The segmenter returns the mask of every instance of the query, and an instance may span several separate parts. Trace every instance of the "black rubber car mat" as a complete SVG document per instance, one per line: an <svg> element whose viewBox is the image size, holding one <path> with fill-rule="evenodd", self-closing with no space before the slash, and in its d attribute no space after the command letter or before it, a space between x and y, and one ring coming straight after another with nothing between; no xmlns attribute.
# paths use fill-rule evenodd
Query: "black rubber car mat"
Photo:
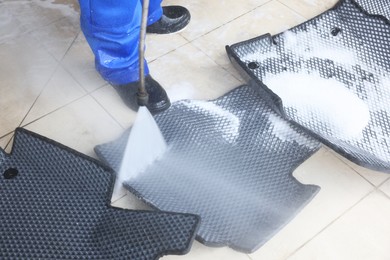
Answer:
<svg viewBox="0 0 390 260"><path fill-rule="evenodd" d="M286 118L302 126L311 134L342 155L360 165L379 171L390 172L390 46L390 24L382 12L389 9L390 1L377 1L359 0L360 5L352 0L342 0L332 9L313 19L283 33L273 36L268 34L227 47L228 55L246 79L257 86L258 91L267 96L266 99L273 108ZM362 6L370 7L367 12Z"/></svg>
<svg viewBox="0 0 390 260"><path fill-rule="evenodd" d="M362 10L366 12L371 15L378 15L382 16L388 20L390 20L390 4L389 0L352 0L356 3L362 8Z"/></svg>
<svg viewBox="0 0 390 260"><path fill-rule="evenodd" d="M300 184L292 175L293 170L316 151L320 144L281 118L268 107L255 90L247 86L242 86L214 101L193 101L188 100L175 102L170 109L154 117L168 144L168 150L161 159L152 164L142 173L125 182L125 187L134 194L154 207L163 210L198 214L202 220L197 239L204 244L212 246L229 246L242 252L252 252L263 244L292 218L319 190L318 186ZM99 157L115 169L119 171L119 166L128 137L128 132L113 142L97 146L95 150Z"/></svg>
<svg viewBox="0 0 390 260"><path fill-rule="evenodd" d="M23 129L17 129L11 154L6 154L0 148L0 259L123 259L156 259L165 254L184 254L189 250L196 233L199 222L199 216L187 214L129 210L120 209L109 206L111 192L115 175L111 170L97 161L43 137Z"/></svg>

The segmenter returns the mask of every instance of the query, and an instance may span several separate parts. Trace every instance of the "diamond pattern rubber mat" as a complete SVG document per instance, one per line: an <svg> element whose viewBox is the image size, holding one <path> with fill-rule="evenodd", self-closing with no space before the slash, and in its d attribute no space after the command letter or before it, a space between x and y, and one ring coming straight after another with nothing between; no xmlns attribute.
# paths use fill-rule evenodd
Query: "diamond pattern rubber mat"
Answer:
<svg viewBox="0 0 390 260"><path fill-rule="evenodd" d="M195 236L199 220L197 215L127 210L109 207L109 199L114 178L113 172L95 161L52 141L23 129L17 129L12 152L9 156L0 150L0 259L7 259L155 259L165 254L182 254L188 251Z"/></svg>
<svg viewBox="0 0 390 260"><path fill-rule="evenodd" d="M168 150L161 159L155 162L142 173L125 182L125 187L137 196L158 209L179 212L198 214L202 220L197 239L206 245L217 246L225 245L244 252L252 252L264 243L293 217L318 191L318 186L300 184L292 175L293 170L317 150L320 144L275 114L254 90L247 86L243 86L214 101L183 101L175 102L170 109L154 117L168 144ZM129 133L125 133L121 138L113 142L96 147L95 150L99 157L118 171Z"/></svg>
<svg viewBox="0 0 390 260"><path fill-rule="evenodd" d="M258 86L258 90L268 96L268 100L278 112L286 118L299 124L324 143L349 159L363 166L390 173L390 33L390 22L382 16L369 15L354 0L342 0L334 8L311 20L276 36L265 35L227 47L228 55L248 79ZM390 1L358 0L371 14L388 13Z"/></svg>
<svg viewBox="0 0 390 260"><path fill-rule="evenodd" d="M384 17L388 20L390 20L390 4L389 0L354 0L361 8L369 14L372 15L380 15Z"/></svg>

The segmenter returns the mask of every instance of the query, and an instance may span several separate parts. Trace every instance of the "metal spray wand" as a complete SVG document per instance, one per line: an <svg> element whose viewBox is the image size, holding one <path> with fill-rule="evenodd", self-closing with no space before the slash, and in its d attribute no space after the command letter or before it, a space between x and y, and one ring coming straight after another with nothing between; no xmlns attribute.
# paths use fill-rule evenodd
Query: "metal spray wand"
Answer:
<svg viewBox="0 0 390 260"><path fill-rule="evenodd" d="M137 101L139 106L146 106L148 102L149 96L146 89L145 84L145 65L144 61L145 53L145 43L146 33L148 14L149 4L149 0L143 0L142 13L141 25L140 30L139 51L139 81L140 83L137 94Z"/></svg>

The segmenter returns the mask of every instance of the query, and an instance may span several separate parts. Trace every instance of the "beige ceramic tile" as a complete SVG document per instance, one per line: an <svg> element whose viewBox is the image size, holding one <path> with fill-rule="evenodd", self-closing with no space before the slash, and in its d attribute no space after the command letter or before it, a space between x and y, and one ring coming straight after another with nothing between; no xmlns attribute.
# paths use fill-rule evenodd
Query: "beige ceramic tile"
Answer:
<svg viewBox="0 0 390 260"><path fill-rule="evenodd" d="M5 136L1 138L0 139L0 147L1 149L5 149L5 148L7 145L11 137L11 135L6 135L8 136Z"/></svg>
<svg viewBox="0 0 390 260"><path fill-rule="evenodd" d="M94 56L91 50L82 33L79 33L78 37L69 50L66 54L61 63L63 66L73 77L87 92L91 92L97 89L106 84L106 83L96 70L94 60Z"/></svg>
<svg viewBox="0 0 390 260"><path fill-rule="evenodd" d="M75 12L79 13L80 11L79 3L78 0L51 0L50 3L54 5L64 5L68 8L70 8L69 12ZM53 8L55 8L54 6Z"/></svg>
<svg viewBox="0 0 390 260"><path fill-rule="evenodd" d="M265 4L260 7L217 29L212 32L201 37L192 43L199 48L220 65L230 70L233 70L232 65L225 51L225 46L229 45L259 36L267 33L274 34L281 32L301 23L305 21L305 19L284 5L276 1L272 1ZM246 29L242 29L244 25Z"/></svg>
<svg viewBox="0 0 390 260"><path fill-rule="evenodd" d="M58 21L51 24L47 26L42 27L30 33L46 48L46 50L49 52L59 61L63 58L65 54L77 36L80 31L79 27L75 27L68 19L62 19Z"/></svg>
<svg viewBox="0 0 390 260"><path fill-rule="evenodd" d="M251 0L243 1L229 0L219 1L199 0L195 1L179 0L168 0L163 2L164 5L181 5L187 7L191 14L191 20L189 26L180 34L190 41L211 31L233 20L270 0Z"/></svg>
<svg viewBox="0 0 390 260"><path fill-rule="evenodd" d="M151 62L152 61L163 55L172 51L188 43L186 39L185 39L179 34L157 35L159 34L147 34L146 41L146 50L145 54L147 61Z"/></svg>
<svg viewBox="0 0 390 260"><path fill-rule="evenodd" d="M379 192L374 192L362 201L306 245L291 257L288 259L308 259L361 260L371 259L380 260L385 260L389 259L390 253L390 224L389 220L390 216L390 200Z"/></svg>
<svg viewBox="0 0 390 260"><path fill-rule="evenodd" d="M86 95L86 91L71 77L69 73L59 66L57 70L44 89L23 121L23 125L29 123L67 104L70 103L83 96Z"/></svg>
<svg viewBox="0 0 390 260"><path fill-rule="evenodd" d="M0 50L0 55L1 59L0 66L0 120L0 136L8 133L14 130L18 126L45 85L52 76L57 66L55 59L49 54L28 34L23 35L12 39L2 44Z"/></svg>
<svg viewBox="0 0 390 260"><path fill-rule="evenodd" d="M9 142L5 149L5 153L6 152L10 154L12 150L14 140L14 136L12 134L12 137Z"/></svg>
<svg viewBox="0 0 390 260"><path fill-rule="evenodd" d="M0 149L5 150L3 151L9 152L9 149L7 149L13 145L11 144L13 137L13 133L8 135L7 135L1 138L0 139Z"/></svg>
<svg viewBox="0 0 390 260"><path fill-rule="evenodd" d="M218 97L230 90L240 85L240 82L225 70L219 66L201 51L190 44L188 44L158 59L150 64L151 75L162 84L167 91L172 101L183 99L213 99Z"/></svg>
<svg viewBox="0 0 390 260"><path fill-rule="evenodd" d="M312 18L320 14L333 7L338 1L339 0L278 0L282 3L289 7L295 11L308 19Z"/></svg>
<svg viewBox="0 0 390 260"><path fill-rule="evenodd" d="M106 85L91 94L101 106L103 106L108 113L125 129L129 128L133 123L136 116L136 112L127 107L121 99L115 90L111 85Z"/></svg>
<svg viewBox="0 0 390 260"><path fill-rule="evenodd" d="M21 24L21 22L15 18L15 17L11 12L6 4L0 2L0 43L1 43L9 39L13 38L26 32L27 32L27 28Z"/></svg>
<svg viewBox="0 0 390 260"><path fill-rule="evenodd" d="M295 170L294 175L300 182L307 184L314 184L320 186L321 190L307 206L286 226L260 249L254 253L250 255L253 260L263 260L261 259L274 260L285 259L296 250L308 241L324 228L355 204L375 188L346 165L325 149L322 149Z"/></svg>
<svg viewBox="0 0 390 260"><path fill-rule="evenodd" d="M113 118L90 96L86 96L26 126L25 128L59 142L65 145L77 150L90 156L96 157L93 151L94 147L99 144L114 140L122 134L123 130Z"/></svg>
<svg viewBox="0 0 390 260"><path fill-rule="evenodd" d="M127 194L121 198L112 203L111 205L115 207L127 209L144 210L152 210L150 207L137 198L132 194L128 192L127 193Z"/></svg>
<svg viewBox="0 0 390 260"><path fill-rule="evenodd" d="M250 260L250 258L245 254L237 252L229 248L223 247L225 248L217 248L207 247L203 245L198 242L194 242L192 246L191 251L187 254L183 256L174 256L170 255L166 256L160 259L167 260L175 260L173 259L181 260L179 259L188 260L244 260Z"/></svg>
<svg viewBox="0 0 390 260"><path fill-rule="evenodd" d="M341 160L358 173L364 178L373 184L373 185L378 186L390 178L390 174L388 173L381 172L372 170L358 165L350 161L342 156L331 150L330 150L333 154Z"/></svg>
<svg viewBox="0 0 390 260"><path fill-rule="evenodd" d="M31 31L66 17L69 19L75 20L79 18L79 14L69 3L55 3L59 0L44 0L46 1L38 0L3 0L3 4L8 7L10 11L17 19L20 23Z"/></svg>
<svg viewBox="0 0 390 260"><path fill-rule="evenodd" d="M390 180L387 181L380 186L380 190L384 192L386 195L390 197Z"/></svg>

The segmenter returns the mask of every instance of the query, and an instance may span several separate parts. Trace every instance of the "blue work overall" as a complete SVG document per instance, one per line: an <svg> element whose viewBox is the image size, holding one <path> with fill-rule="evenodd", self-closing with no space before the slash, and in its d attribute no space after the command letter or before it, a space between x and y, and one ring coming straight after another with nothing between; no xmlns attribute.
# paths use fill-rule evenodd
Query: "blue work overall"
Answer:
<svg viewBox="0 0 390 260"><path fill-rule="evenodd" d="M140 27L142 12L142 0L79 0L81 12L81 16L80 21L82 30L95 56L95 65L97 70L105 80L113 84L118 85L138 81L139 79L139 55L138 51ZM152 24L161 18L162 14L161 0L150 0L149 8L148 25ZM149 74L149 70L145 60L145 75Z"/></svg>

